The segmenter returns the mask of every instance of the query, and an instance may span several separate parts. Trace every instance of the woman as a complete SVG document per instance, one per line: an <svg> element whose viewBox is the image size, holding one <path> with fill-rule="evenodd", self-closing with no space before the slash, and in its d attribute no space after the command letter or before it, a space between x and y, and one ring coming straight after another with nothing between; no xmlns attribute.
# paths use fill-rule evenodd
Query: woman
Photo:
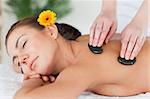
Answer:
<svg viewBox="0 0 150 99"><path fill-rule="evenodd" d="M20 90L15 94L15 99L25 98L30 99L36 98L37 99L49 99L47 98L56 99L76 99L83 91L88 90L99 94L111 96L126 96L135 95L144 92L150 92L150 86L149 84L150 80L150 59L147 57L150 57L149 48L150 50L150 42L149 37L146 41L143 48L140 53L137 57L137 61L134 65L130 66L126 66L121 64L116 60L119 55L120 47L120 42L117 40L113 40L108 44L103 46L104 53L100 54L94 54L89 50L88 45L88 36L80 36L76 41L70 40L70 41L64 38L60 35L62 30L60 31L60 26L59 28L57 23L46 27L39 25L35 18L27 18L20 21L13 25L9 31L6 38L6 45L8 53L12 58L15 70L21 73L21 70L24 75L31 78L24 81L24 84ZM53 83L44 83L39 77L33 75L46 75L57 74L60 73L56 79Z"/></svg>

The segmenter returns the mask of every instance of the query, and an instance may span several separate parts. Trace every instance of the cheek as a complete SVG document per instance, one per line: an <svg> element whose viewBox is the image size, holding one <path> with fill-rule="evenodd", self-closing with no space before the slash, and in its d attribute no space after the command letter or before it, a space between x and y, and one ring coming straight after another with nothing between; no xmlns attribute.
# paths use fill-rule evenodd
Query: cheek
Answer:
<svg viewBox="0 0 150 99"><path fill-rule="evenodd" d="M31 50L38 50L44 46L46 41L46 40L43 36L37 35L33 35L35 36L32 36L28 38L27 49L29 48Z"/></svg>
<svg viewBox="0 0 150 99"><path fill-rule="evenodd" d="M41 53L39 57L40 57L39 63L40 61L40 65L45 67L53 65L53 62L54 58L52 54L42 53L42 55Z"/></svg>
<svg viewBox="0 0 150 99"><path fill-rule="evenodd" d="M47 47L45 48L46 47L42 47L44 48L46 49L41 49L41 52L39 49L38 56L39 54L38 65L38 71L42 72L43 73L51 73L52 70L54 65L55 51L51 49L51 50Z"/></svg>
<svg viewBox="0 0 150 99"><path fill-rule="evenodd" d="M47 75L52 73L53 68L51 64L50 66L51 62L47 60L40 59L38 62L36 70L37 72L43 74Z"/></svg>
<svg viewBox="0 0 150 99"><path fill-rule="evenodd" d="M32 41L29 41L29 43L27 44L27 46L25 47L25 49L28 53L31 53L37 55L37 56L41 56L44 55L46 53L46 56L48 53L47 52L48 49L50 51L50 49L48 48L48 45L43 41L43 42L39 42L38 40L32 40ZM44 43L43 43L44 42Z"/></svg>
<svg viewBox="0 0 150 99"><path fill-rule="evenodd" d="M42 61L43 65L53 65L53 61L55 57L56 51L56 47L54 45L48 44L50 45L46 44L46 41L45 44L43 44L41 48L39 50L38 54L39 54L41 58L41 63Z"/></svg>
<svg viewBox="0 0 150 99"><path fill-rule="evenodd" d="M47 73L45 74L50 73L51 73L52 69L52 66L54 66L54 61L53 61L55 57L56 51L56 47L55 45L57 44L52 44L48 41L50 40L43 39L45 40L40 41L36 39L33 39L35 40L31 42L33 43L30 43L28 50L30 53L33 53L37 55L38 56L39 56L37 63L37 66L36 71L39 73L43 73L41 74Z"/></svg>
<svg viewBox="0 0 150 99"><path fill-rule="evenodd" d="M35 42L31 41L27 44L26 49L29 50L31 52L36 52L40 51L43 47L43 44L40 42L33 41Z"/></svg>

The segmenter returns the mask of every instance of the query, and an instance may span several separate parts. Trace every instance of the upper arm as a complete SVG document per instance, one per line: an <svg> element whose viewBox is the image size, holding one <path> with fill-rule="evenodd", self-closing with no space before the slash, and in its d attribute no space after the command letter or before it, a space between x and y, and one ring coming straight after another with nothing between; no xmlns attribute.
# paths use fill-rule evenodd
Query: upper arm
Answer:
<svg viewBox="0 0 150 99"><path fill-rule="evenodd" d="M61 96L61 99L74 99L78 96L85 90L88 88L91 83L91 81L89 77L88 79L88 74L84 72L84 70L85 69L81 68L74 67L72 68L73 67L69 68L61 72L60 75L59 75L54 83L38 87L33 89L29 91L25 91L28 93L23 92L18 94L21 94L16 96L18 97L18 98L23 96L24 97L31 97L32 99L34 98L38 99L39 98L44 98L42 97L48 98L46 97L53 99L60 99Z"/></svg>

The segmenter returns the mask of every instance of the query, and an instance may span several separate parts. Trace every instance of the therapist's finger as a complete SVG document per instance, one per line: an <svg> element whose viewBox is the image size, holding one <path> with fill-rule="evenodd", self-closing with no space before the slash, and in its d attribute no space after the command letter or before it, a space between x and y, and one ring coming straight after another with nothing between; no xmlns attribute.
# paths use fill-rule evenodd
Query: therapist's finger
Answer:
<svg viewBox="0 0 150 99"><path fill-rule="evenodd" d="M125 34L123 38L122 36L121 44L122 44L121 48L120 57L123 58L125 57L125 55L127 47L129 41L130 35L128 33L126 36Z"/></svg>
<svg viewBox="0 0 150 99"><path fill-rule="evenodd" d="M99 47L102 46L103 43L106 38L107 35L110 30L111 24L109 21L108 23L106 23L103 25L103 29L101 34L100 37L98 45Z"/></svg>
<svg viewBox="0 0 150 99"><path fill-rule="evenodd" d="M132 56L131 54L131 59L132 59L137 56L141 49L142 49L142 45L143 46L146 39L146 37L141 37L143 38L140 38L137 42L135 47L132 53L134 54Z"/></svg>
<svg viewBox="0 0 150 99"><path fill-rule="evenodd" d="M104 24L101 20L96 26L94 36L93 43L92 44L94 47L97 46L99 40L102 30L103 24Z"/></svg>
<svg viewBox="0 0 150 99"><path fill-rule="evenodd" d="M91 46L93 41L95 29L96 25L96 23L93 23L93 24L90 29L90 34L89 43Z"/></svg>
<svg viewBox="0 0 150 99"><path fill-rule="evenodd" d="M140 40L138 38L135 46L132 52L131 58L129 59L133 60L134 58L135 57L136 57L139 51L140 44Z"/></svg>
<svg viewBox="0 0 150 99"><path fill-rule="evenodd" d="M114 25L112 26L108 35L106 38L105 43L109 43L108 42L112 37L114 33L115 33L117 29L117 25L116 24L112 24Z"/></svg>
<svg viewBox="0 0 150 99"><path fill-rule="evenodd" d="M146 34L142 39L142 41L140 45L139 52L141 50L146 40Z"/></svg>
<svg viewBox="0 0 150 99"><path fill-rule="evenodd" d="M132 52L136 43L137 37L137 36L132 35L130 38L129 45L128 43L127 50L125 55L125 59L128 60L129 60Z"/></svg>

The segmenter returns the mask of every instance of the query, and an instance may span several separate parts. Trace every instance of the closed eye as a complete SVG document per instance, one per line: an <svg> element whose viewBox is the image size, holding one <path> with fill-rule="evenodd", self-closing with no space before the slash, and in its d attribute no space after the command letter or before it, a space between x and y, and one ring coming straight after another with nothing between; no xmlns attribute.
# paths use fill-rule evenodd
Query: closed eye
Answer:
<svg viewBox="0 0 150 99"><path fill-rule="evenodd" d="M22 48L24 48L27 42L27 40L26 40L23 45Z"/></svg>
<svg viewBox="0 0 150 99"><path fill-rule="evenodd" d="M24 74L22 67L21 69L21 73Z"/></svg>
<svg viewBox="0 0 150 99"><path fill-rule="evenodd" d="M21 65L19 61L17 65L18 65L19 68Z"/></svg>

